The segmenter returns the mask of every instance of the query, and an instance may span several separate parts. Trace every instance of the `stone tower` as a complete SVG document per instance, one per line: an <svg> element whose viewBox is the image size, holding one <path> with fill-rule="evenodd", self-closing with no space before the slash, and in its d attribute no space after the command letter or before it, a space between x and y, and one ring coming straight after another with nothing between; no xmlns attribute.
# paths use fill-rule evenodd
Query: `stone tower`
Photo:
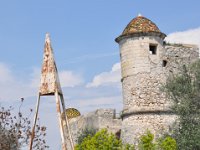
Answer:
<svg viewBox="0 0 200 150"><path fill-rule="evenodd" d="M116 38L116 42L119 43L122 74L122 79L123 99L122 126L121 133L122 141L126 143L137 144L137 141L142 134L148 130L149 130L157 136L159 136L159 133L165 131L169 130L169 126L174 122L176 116L170 112L169 107L169 102L165 98L160 89L161 84L165 81L165 77L164 70L167 62L163 59L163 55L164 51L163 41L166 35L160 31L158 27L150 20L140 15L133 19L126 27L120 36Z"/></svg>

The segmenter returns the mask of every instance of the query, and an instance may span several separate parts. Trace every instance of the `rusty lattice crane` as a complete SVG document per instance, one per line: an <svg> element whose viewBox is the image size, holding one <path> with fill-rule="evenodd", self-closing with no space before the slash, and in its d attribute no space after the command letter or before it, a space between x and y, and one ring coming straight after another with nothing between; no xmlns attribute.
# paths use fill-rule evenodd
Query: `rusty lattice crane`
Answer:
<svg viewBox="0 0 200 150"><path fill-rule="evenodd" d="M48 33L47 32L45 41L44 52L43 63L41 73L41 79L38 97L37 101L36 108L33 125L31 137L30 148L29 150L32 150L33 141L34 137L35 128L38 115L38 113L40 102L40 97L43 96L49 96L54 95L56 99L56 106L59 123L61 137L62 143L62 150L67 150L67 148L66 143L68 139L72 150L74 150L74 146L70 130L69 125L68 119L67 118L66 113L63 113L64 117L64 119L62 119L62 117L61 113L64 112L65 110L65 104L63 94L61 88L59 79L56 65L53 54L53 50L51 46L51 43L50 38ZM65 121L66 126L64 126L63 121ZM66 137L64 133L67 133L67 137ZM62 106L62 108L61 109L60 103Z"/></svg>

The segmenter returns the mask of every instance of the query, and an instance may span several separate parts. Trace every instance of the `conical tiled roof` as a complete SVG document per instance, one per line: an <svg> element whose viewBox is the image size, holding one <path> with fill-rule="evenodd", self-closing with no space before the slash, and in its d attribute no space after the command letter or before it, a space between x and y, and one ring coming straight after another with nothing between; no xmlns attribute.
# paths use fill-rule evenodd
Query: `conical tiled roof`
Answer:
<svg viewBox="0 0 200 150"><path fill-rule="evenodd" d="M126 27L123 32L122 35L126 35L134 33L143 32L160 32L159 28L157 27L155 23L154 23L150 20L142 16L139 16L137 17L132 20L131 21Z"/></svg>
<svg viewBox="0 0 200 150"><path fill-rule="evenodd" d="M159 33L165 37L165 34L162 33L156 25L155 23L154 23L150 20L145 17L144 17L140 15L138 16L130 21L130 22L126 27L122 33L116 40L117 42L119 39L120 38L126 36L137 34L144 33L144 34L147 33L156 33L160 34Z"/></svg>

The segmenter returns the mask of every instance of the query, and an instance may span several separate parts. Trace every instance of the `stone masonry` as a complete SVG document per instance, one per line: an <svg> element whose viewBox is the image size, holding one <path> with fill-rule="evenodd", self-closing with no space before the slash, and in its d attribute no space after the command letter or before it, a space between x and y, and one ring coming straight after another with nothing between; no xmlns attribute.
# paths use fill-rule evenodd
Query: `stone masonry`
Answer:
<svg viewBox="0 0 200 150"><path fill-rule="evenodd" d="M98 130L107 128L108 132L111 132L115 134L118 133L120 133L122 121L119 117L116 117L116 114L115 109L97 109L97 110L71 119L69 120L71 132L72 132L73 141L76 145L77 143L78 137L83 130L87 128L90 129L96 129ZM69 150L71 149L70 145L68 143L67 145Z"/></svg>
<svg viewBox="0 0 200 150"><path fill-rule="evenodd" d="M193 45L178 45L168 44L163 46L163 54L161 57L160 62L165 61L167 63L165 67L163 66L156 70L152 71L148 74L149 73L137 73L133 76L125 78L126 79L122 81L123 87L124 110L123 111L125 114L123 118L122 127L122 133L121 137L124 142L127 143L137 144L139 138L147 129L151 131L156 137L158 137L165 132L170 131L172 125L178 117L171 112L169 107L170 105L170 101L166 99L164 94L161 92L160 88L165 81L167 76L171 73L176 73L181 65L190 63L198 59L198 48Z"/></svg>

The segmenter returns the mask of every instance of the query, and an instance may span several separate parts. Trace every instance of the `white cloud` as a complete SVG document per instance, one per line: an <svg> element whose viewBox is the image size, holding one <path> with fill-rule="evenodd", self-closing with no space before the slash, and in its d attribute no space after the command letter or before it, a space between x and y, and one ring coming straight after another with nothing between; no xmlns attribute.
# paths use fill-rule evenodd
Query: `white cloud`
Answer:
<svg viewBox="0 0 200 150"><path fill-rule="evenodd" d="M119 96L115 96L111 97L100 97L88 99L80 101L79 105L83 107L86 106L95 106L104 105L108 105L116 103L116 99L119 99Z"/></svg>
<svg viewBox="0 0 200 150"><path fill-rule="evenodd" d="M27 78L21 77L23 76L18 75L14 72L13 71L14 69L5 64L0 62L0 101L16 101L20 99L21 97L26 98L30 97L35 96L38 94L37 92L39 88L40 78L40 69L38 68L33 68L33 71L29 74L25 75L27 76ZM80 74L76 73L72 72L74 71L68 71L64 70L59 73L61 84L62 87L74 87L80 85L84 82L83 79Z"/></svg>
<svg viewBox="0 0 200 150"><path fill-rule="evenodd" d="M59 71L59 75L62 88L63 87L74 87L82 84L84 81L80 74L72 72L73 71L68 71L65 70L60 72Z"/></svg>
<svg viewBox="0 0 200 150"><path fill-rule="evenodd" d="M15 75L12 68L5 64L1 63L0 64L0 97L0 101L9 101L7 102L15 101L19 100L22 97L27 97L32 96L35 91L32 88L30 91L30 88L28 84L21 78L17 75Z"/></svg>
<svg viewBox="0 0 200 150"><path fill-rule="evenodd" d="M84 81L81 75L72 71L67 70L63 70L58 73L60 81L62 87L74 87L82 84L83 82L84 84ZM39 68L35 68L34 67L33 72L31 75L31 87L39 87L40 81L40 77L41 73L39 72L41 72Z"/></svg>
<svg viewBox="0 0 200 150"><path fill-rule="evenodd" d="M34 69L33 67L33 70L30 76L31 80L30 78L30 87L35 88L39 88L40 79L40 75L41 71L39 68L35 67Z"/></svg>
<svg viewBox="0 0 200 150"><path fill-rule="evenodd" d="M91 60L101 59L107 57L109 57L114 56L119 54L117 52L113 52L111 53L103 53L95 54L97 53L93 54L88 54L72 58L65 63L69 64L74 63L78 63Z"/></svg>
<svg viewBox="0 0 200 150"><path fill-rule="evenodd" d="M80 107L82 112L86 112L93 111L100 108L112 108L117 110L117 112L120 112L122 109L122 98L120 92L118 95L114 96L115 95L111 96L103 96L103 92L102 95L102 96L94 98L82 99L78 99L76 102L79 109ZM112 89L109 91L112 92Z"/></svg>
<svg viewBox="0 0 200 150"><path fill-rule="evenodd" d="M13 76L12 78L11 72L8 66L2 63L0 63L0 83L7 83L13 81Z"/></svg>
<svg viewBox="0 0 200 150"><path fill-rule="evenodd" d="M186 31L179 32L175 32L170 34L166 37L166 41L172 43L177 43L192 44L198 45L200 48L200 27L198 27L198 28L186 30Z"/></svg>
<svg viewBox="0 0 200 150"><path fill-rule="evenodd" d="M99 74L94 77L92 82L89 83L85 86L88 88L94 87L98 87L104 85L108 85L106 86L112 85L116 85L116 86L120 84L121 72L121 70L120 63L115 63L117 64L114 64L111 70L112 71L106 72L104 72Z"/></svg>

